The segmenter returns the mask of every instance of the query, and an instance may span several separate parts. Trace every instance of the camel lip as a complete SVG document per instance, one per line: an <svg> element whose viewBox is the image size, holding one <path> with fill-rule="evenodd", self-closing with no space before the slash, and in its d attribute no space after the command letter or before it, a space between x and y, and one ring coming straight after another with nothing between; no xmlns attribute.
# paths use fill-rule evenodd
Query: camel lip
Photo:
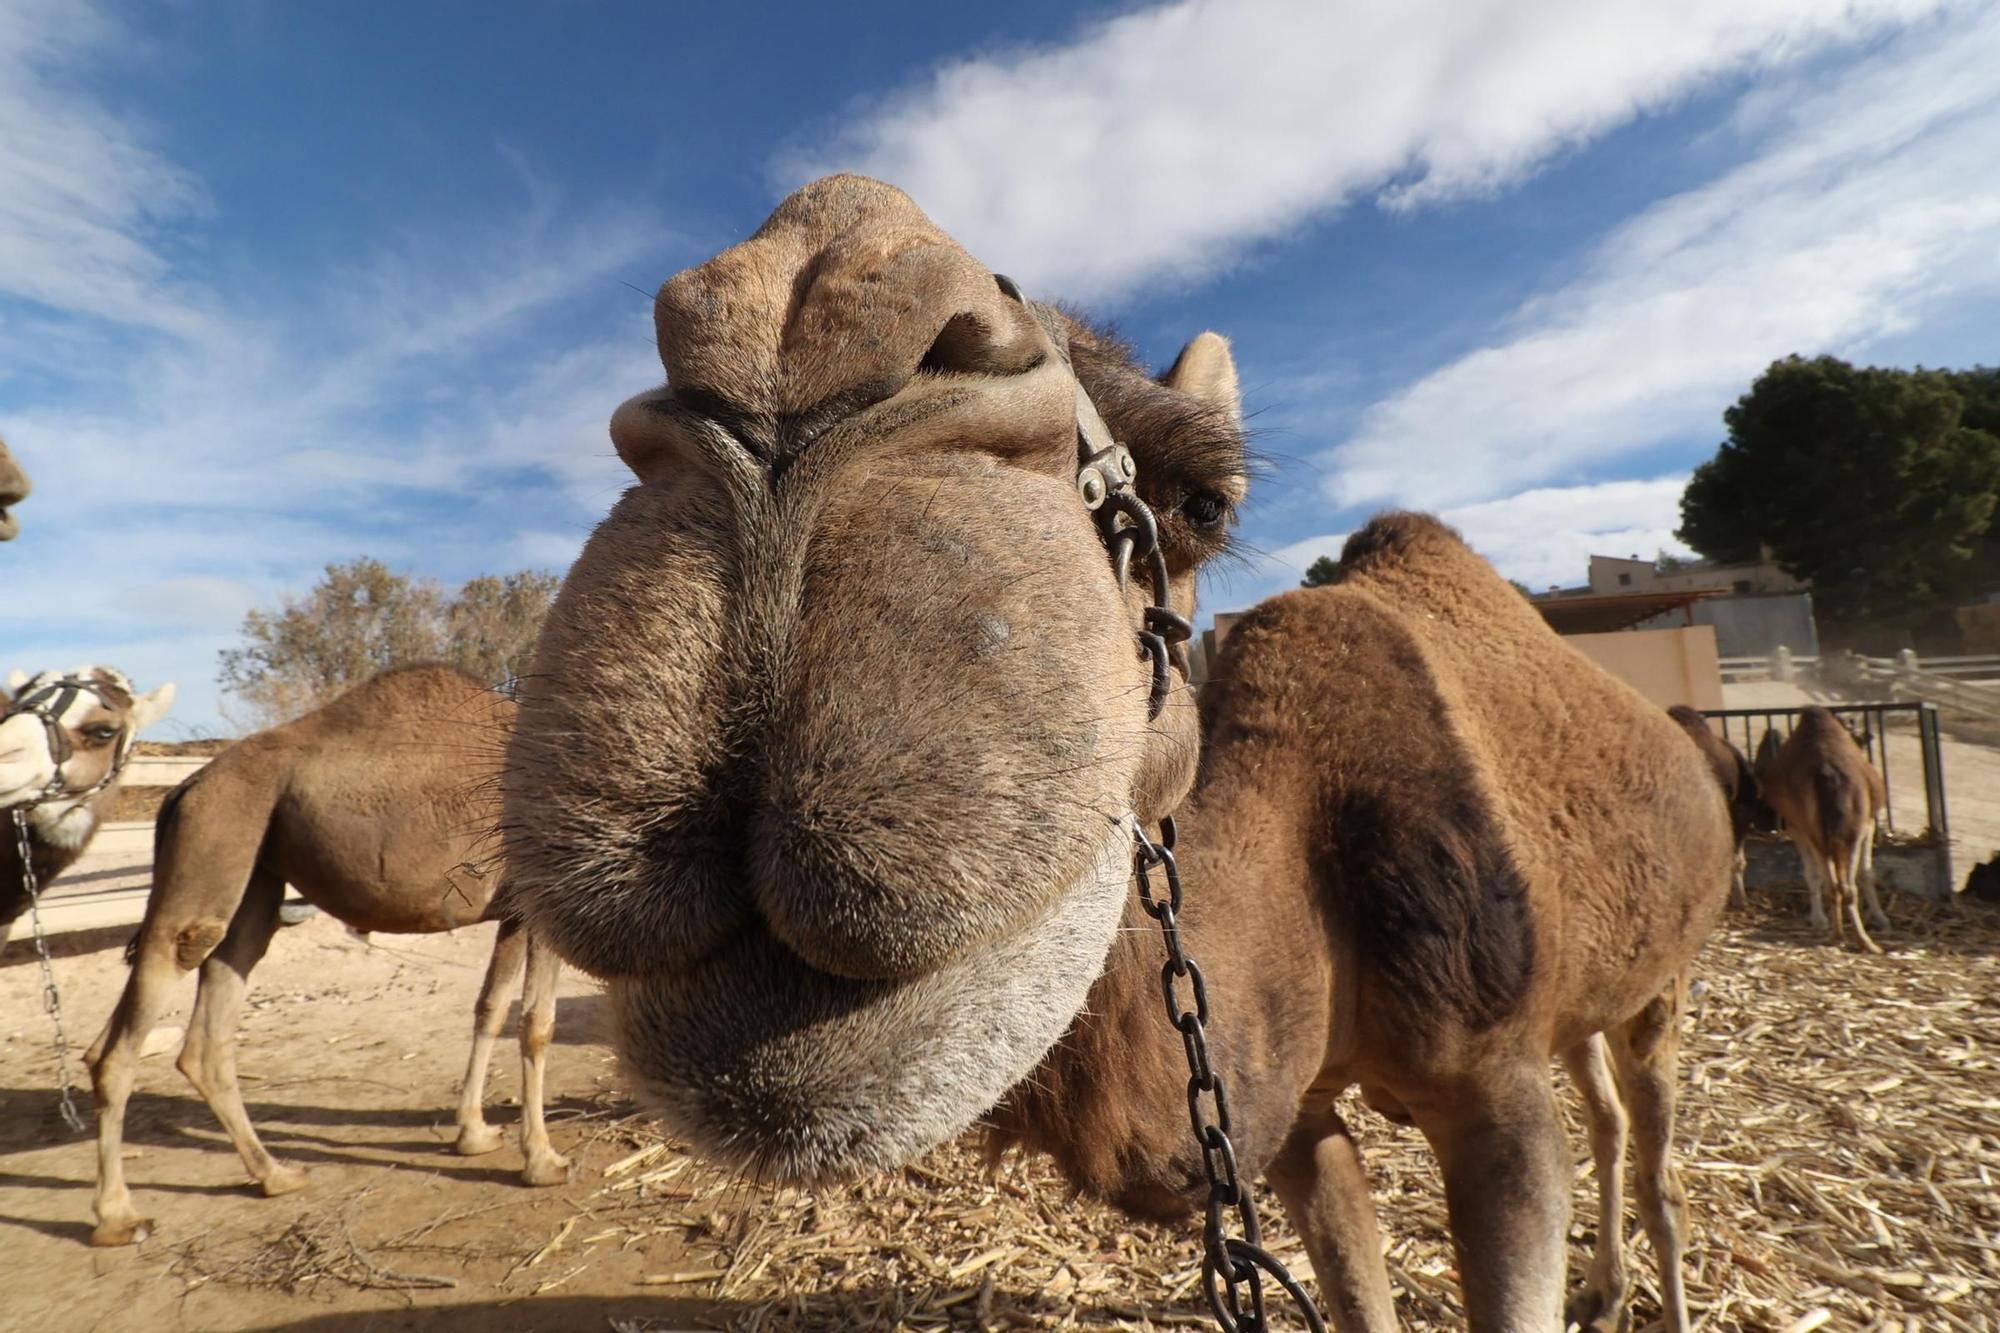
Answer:
<svg viewBox="0 0 2000 1333"><path fill-rule="evenodd" d="M1115 937L1128 885L1130 824L1114 825L1093 862L1036 920L1014 935L987 943L922 977L883 981L855 980L814 968L766 930L747 930L694 968L607 979L621 1071L636 1093L698 1156L723 1168L764 1180L809 1185L851 1179L899 1167L972 1125L1036 1067L1081 1010Z"/></svg>
<svg viewBox="0 0 2000 1333"><path fill-rule="evenodd" d="M0 540L10 540L16 537L19 531L19 521L10 511L9 507L5 505L0 505Z"/></svg>

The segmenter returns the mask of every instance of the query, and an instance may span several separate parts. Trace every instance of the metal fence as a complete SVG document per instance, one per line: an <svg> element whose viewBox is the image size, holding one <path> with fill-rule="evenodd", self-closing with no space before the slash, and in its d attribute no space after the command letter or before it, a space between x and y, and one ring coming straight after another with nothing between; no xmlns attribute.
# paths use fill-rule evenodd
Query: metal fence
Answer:
<svg viewBox="0 0 2000 1333"><path fill-rule="evenodd" d="M1830 705L1826 710L1847 721L1861 723L1861 743L1870 762L1882 773L1889 796L1883 816L1886 834L1921 839L1941 847L1949 844L1948 814L1937 706L1926 702L1885 702ZM1705 709L1705 716L1719 723L1724 737L1753 759L1766 731L1776 731L1782 739L1790 737L1803 708ZM1898 785L1920 780L1925 796L1926 828L1898 828L1894 812L1894 795ZM1890 762L1887 738L1893 724L1913 724L1918 741L1918 764Z"/></svg>

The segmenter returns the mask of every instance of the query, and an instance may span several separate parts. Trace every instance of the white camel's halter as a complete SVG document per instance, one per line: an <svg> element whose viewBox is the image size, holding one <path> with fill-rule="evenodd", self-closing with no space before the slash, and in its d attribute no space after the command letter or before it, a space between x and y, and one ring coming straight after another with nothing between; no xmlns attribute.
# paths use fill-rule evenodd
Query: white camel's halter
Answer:
<svg viewBox="0 0 2000 1333"><path fill-rule="evenodd" d="M73 1131L81 1134L87 1127L75 1104L69 1065L69 1048L44 927L39 914L39 888L33 866L29 816L35 808L57 799L85 800L110 786L121 774L133 751L137 728L129 717L121 728L111 762L104 776L92 786L71 791L64 784L63 767L76 751L61 720L81 694L89 693L108 706L115 704L105 683L84 677L63 676L15 699L0 715L0 720L25 713L37 717L44 728L53 769L51 778L38 794L9 808L28 904L32 934L41 970L44 1006L53 1021L62 1117Z"/></svg>

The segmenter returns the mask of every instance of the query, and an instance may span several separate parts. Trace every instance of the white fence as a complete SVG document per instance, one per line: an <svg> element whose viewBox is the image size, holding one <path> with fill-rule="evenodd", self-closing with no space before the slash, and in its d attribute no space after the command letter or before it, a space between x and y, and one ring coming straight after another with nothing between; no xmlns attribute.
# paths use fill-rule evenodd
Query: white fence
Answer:
<svg viewBox="0 0 2000 1333"><path fill-rule="evenodd" d="M153 820L110 821L99 826L81 862L47 888L38 911L46 934L60 934L94 929L136 925L142 918L151 886ZM208 763L208 756L140 755L129 760L123 779L125 788L174 787ZM25 935L25 923L16 923L14 936Z"/></svg>

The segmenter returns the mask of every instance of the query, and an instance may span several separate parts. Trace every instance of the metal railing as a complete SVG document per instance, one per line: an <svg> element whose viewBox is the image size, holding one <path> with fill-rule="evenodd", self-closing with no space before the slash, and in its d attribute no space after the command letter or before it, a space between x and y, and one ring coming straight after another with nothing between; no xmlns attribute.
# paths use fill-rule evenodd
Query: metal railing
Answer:
<svg viewBox="0 0 2000 1333"><path fill-rule="evenodd" d="M1917 830L1897 829L1893 800L1900 767L1904 782L1910 781L1907 762L1900 765L1889 763L1887 739L1893 722L1914 722L1919 745L1920 775L1925 795L1926 825L1921 837L1942 847L1949 844L1949 827L1938 708L1930 702L1884 702L1828 705L1827 710L1843 720L1857 718L1863 722L1861 743L1867 757L1883 776L1888 798L1885 802L1884 821L1886 833L1917 835ZM1704 716L1719 722L1723 736L1753 759L1766 731L1776 731L1782 739L1790 737L1803 708L1704 709Z"/></svg>

